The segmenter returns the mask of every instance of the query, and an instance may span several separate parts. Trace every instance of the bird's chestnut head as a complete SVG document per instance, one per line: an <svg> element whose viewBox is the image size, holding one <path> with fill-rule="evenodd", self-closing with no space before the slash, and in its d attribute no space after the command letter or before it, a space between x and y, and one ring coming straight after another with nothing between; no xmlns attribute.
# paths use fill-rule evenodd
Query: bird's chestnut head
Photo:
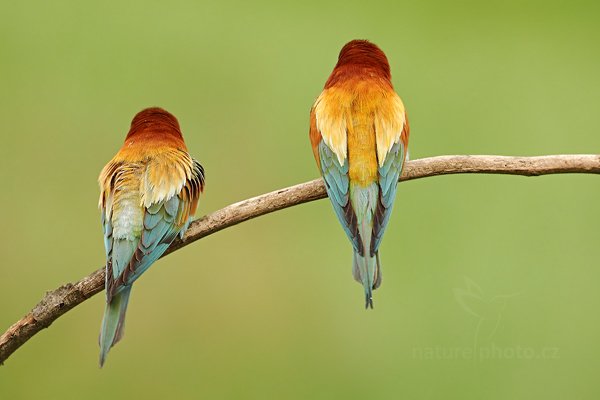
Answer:
<svg viewBox="0 0 600 400"><path fill-rule="evenodd" d="M352 40L343 46L339 54L338 61L325 87L333 86L337 82L346 77L366 74L379 77L391 82L391 76L390 67L385 53L376 45L366 40Z"/></svg>
<svg viewBox="0 0 600 400"><path fill-rule="evenodd" d="M163 109L158 107L152 107L150 108L146 108L135 115L131 123L130 129L127 135L127 139L135 135L135 136L148 134L154 136L173 136L178 138L182 138L180 127L178 121L174 115Z"/></svg>

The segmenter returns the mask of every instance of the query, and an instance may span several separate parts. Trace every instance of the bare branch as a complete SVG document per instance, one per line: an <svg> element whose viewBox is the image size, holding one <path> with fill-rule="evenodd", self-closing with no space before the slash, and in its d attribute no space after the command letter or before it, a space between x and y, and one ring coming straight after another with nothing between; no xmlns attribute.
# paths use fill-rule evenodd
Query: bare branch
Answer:
<svg viewBox="0 0 600 400"><path fill-rule="evenodd" d="M475 173L504 174L530 176L567 173L600 173L600 155L555 155L534 157L483 156L443 156L420 159L408 162L400 181L404 181L432 176L452 174ZM297 205L326 197L326 193L322 180L318 179L312 181L282 189L236 203L214 212L193 222L182 240L176 240L167 250L166 255L211 234L256 217ZM100 268L76 283L69 283L47 293L41 301L26 315L10 327L0 338L0 365L16 350L42 329L47 327L62 315L104 289L104 269Z"/></svg>

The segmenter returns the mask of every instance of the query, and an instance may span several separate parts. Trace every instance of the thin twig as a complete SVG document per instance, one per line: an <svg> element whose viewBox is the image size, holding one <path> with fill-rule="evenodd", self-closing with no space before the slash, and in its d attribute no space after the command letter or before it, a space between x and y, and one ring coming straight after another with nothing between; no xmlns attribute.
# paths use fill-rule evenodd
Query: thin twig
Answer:
<svg viewBox="0 0 600 400"><path fill-rule="evenodd" d="M600 155L555 155L551 156L525 157L490 156L443 156L420 159L408 162L400 181L450 174L479 173L502 174L532 176L567 173L600 173ZM326 197L325 189L321 178L312 181L271 192L233 204L203 217L193 222L182 239L174 242L167 251L166 255L211 234L256 217L297 205ZM0 364L7 360L10 355L38 332L45 328L62 315L104 289L104 269L102 268L74 283L69 283L47 293L41 301L26 315L10 327L0 338Z"/></svg>

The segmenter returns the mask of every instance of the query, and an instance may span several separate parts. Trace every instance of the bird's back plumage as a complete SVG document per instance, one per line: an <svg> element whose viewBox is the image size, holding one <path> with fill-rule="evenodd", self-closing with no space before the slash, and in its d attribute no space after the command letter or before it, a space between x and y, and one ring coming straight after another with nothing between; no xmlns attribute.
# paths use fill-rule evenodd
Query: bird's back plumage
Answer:
<svg viewBox="0 0 600 400"><path fill-rule="evenodd" d="M107 261L106 268L106 293L107 303L100 338L100 364L102 365L110 348L119 341L123 334L125 314L133 282L163 254L178 234L183 235L196 209L199 196L204 186L204 171L200 164L189 155L181 134L178 123L174 116L159 108L150 108L135 115L123 146L115 156L104 168L99 178L101 192L100 203Z"/></svg>
<svg viewBox="0 0 600 400"><path fill-rule="evenodd" d="M353 276L364 285L367 307L372 305L372 291L381 284L381 271L378 252L383 233L389 220L396 191L396 184L403 168L408 142L408 123L403 103L393 89L387 60L381 49L366 41L352 41L342 49L336 66L311 110L310 138L316 160L325 181L328 194L338 217L354 248Z"/></svg>

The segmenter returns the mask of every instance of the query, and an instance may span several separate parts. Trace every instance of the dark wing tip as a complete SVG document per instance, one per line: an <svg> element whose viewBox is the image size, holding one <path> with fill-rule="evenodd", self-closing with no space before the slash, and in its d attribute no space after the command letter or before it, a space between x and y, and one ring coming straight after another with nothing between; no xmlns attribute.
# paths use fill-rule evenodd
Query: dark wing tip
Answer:
<svg viewBox="0 0 600 400"><path fill-rule="evenodd" d="M366 293L365 300L365 309L369 309L369 308L373 309L373 304L372 293L368 292L370 293Z"/></svg>

